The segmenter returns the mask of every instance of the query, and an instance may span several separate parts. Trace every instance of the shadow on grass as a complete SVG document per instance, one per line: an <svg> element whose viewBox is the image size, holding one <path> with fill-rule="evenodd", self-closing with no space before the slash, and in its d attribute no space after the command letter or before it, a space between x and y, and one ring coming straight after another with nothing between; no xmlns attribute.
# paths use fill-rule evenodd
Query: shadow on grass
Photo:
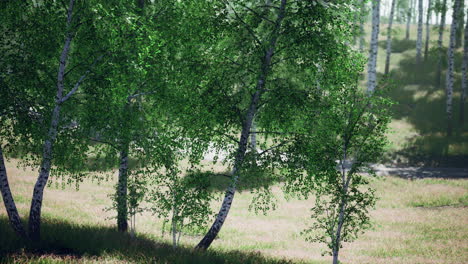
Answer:
<svg viewBox="0 0 468 264"><path fill-rule="evenodd" d="M409 40L403 39L392 39L392 45L391 50L392 48L392 53L400 53L404 52L408 50L414 49L416 46L416 40L407 39ZM380 47L385 50L386 50L387 45L387 41L386 40L382 40L378 42L379 47Z"/></svg>
<svg viewBox="0 0 468 264"><path fill-rule="evenodd" d="M93 261L98 262L151 263L250 263L263 263L267 264L292 263L291 261L267 258L258 253L253 252L225 251L217 251L211 250L204 252L196 251L190 248L181 247L174 250L171 245L162 243L141 234L134 238L127 234L118 232L108 227L99 226L79 225L56 220L46 219L42 226L42 241L35 244L23 241L14 235L4 215L0 219L0 263L52 263Z"/></svg>
<svg viewBox="0 0 468 264"><path fill-rule="evenodd" d="M403 163L408 163L412 165L427 166L468 167L468 139L467 120L463 126L460 120L461 63L462 59L462 54L459 50L455 55L456 72L455 76L453 100L453 115L452 119L453 131L452 137L447 137L447 124L445 87L446 55L442 59L441 87L437 83L437 71L438 53L437 49L432 49L426 61L417 66L415 55L407 55L390 74L390 78L396 81L395 87L390 92L390 97L397 103L393 108L394 118L398 120L404 120L411 124L417 132L418 136L411 138L402 150L389 155L389 159ZM465 116L468 116L468 108L465 108Z"/></svg>

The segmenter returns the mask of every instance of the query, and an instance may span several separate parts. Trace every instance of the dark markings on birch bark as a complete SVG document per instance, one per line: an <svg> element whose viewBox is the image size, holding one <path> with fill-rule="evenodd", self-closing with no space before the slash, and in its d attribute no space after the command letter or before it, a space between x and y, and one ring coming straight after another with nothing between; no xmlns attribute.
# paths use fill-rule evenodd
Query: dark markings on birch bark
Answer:
<svg viewBox="0 0 468 264"><path fill-rule="evenodd" d="M442 76L441 78L442 72L442 67L443 49L442 51L443 45L443 36L445 25L446 16L447 4L447 0L443 0L439 27L438 48L438 59L436 77L436 84L438 87L442 87Z"/></svg>
<svg viewBox="0 0 468 264"><path fill-rule="evenodd" d="M27 238L26 232L23 225L20 217L13 197L10 189L7 174L3 153L1 145L0 146L0 189L5 207L9 220L11 226L17 235L23 238Z"/></svg>
<svg viewBox="0 0 468 264"><path fill-rule="evenodd" d="M119 163L119 170L118 181L116 191L117 213L117 223L118 231L125 232L128 230L128 215L127 196L128 174L128 151L129 149L128 144L125 144L120 152Z"/></svg>
<svg viewBox="0 0 468 264"><path fill-rule="evenodd" d="M463 54L462 75L462 90L460 100L460 123L463 127L465 119L465 104L467 92L467 88L468 78L467 74L468 68L468 14L466 17L466 21L464 33L464 50Z"/></svg>
<svg viewBox="0 0 468 264"><path fill-rule="evenodd" d="M456 34L456 44L455 46L457 49L461 47L462 46L464 19L465 15L464 13L464 9L465 5L464 4L464 0L462 0L460 4L458 18L458 22Z"/></svg>
<svg viewBox="0 0 468 264"><path fill-rule="evenodd" d="M361 52L364 51L365 39L365 38L364 19L366 10L366 2L365 0L361 0L360 5L361 3L361 8L360 12L361 16L360 23L360 34L359 49Z"/></svg>
<svg viewBox="0 0 468 264"><path fill-rule="evenodd" d="M52 157L53 146L57 137L61 106L64 88L64 80L66 65L71 43L74 35L70 32L67 32L65 39L64 46L60 58L57 80L57 89L56 102L52 114L51 121L47 136L43 146L43 155L39 175L34 188L31 204L29 218L29 235L32 240L36 241L40 239L41 211L44 189L47 183L50 173L51 166L53 155ZM74 0L70 0L67 16L67 30L71 28L73 5L74 7Z"/></svg>
<svg viewBox="0 0 468 264"><path fill-rule="evenodd" d="M195 248L202 250L206 250L209 247L216 237L221 229L230 210L236 189L236 185L239 178L239 171L242 165L245 155L247 149L249 132L260 101L261 95L264 93L267 76L270 70L272 57L273 57L282 21L285 15L285 11L287 0L282 0L279 10L278 16L275 22L275 27L269 43L269 47L266 51L261 63L261 72L256 87L256 91L252 97L251 101L242 126L241 134L234 162L232 173L232 181L225 194L225 196L219 212L214 222L207 233Z"/></svg>
<svg viewBox="0 0 468 264"><path fill-rule="evenodd" d="M423 0L418 0L418 26L417 33L416 52L416 63L419 64L421 63L422 59L422 45L423 25Z"/></svg>
<svg viewBox="0 0 468 264"><path fill-rule="evenodd" d="M370 47L369 55L368 70L368 77L367 92L372 94L375 89L377 82L377 61L378 45L378 41L380 21L380 0L376 0L372 2L372 29Z"/></svg>
<svg viewBox="0 0 468 264"><path fill-rule="evenodd" d="M428 0L428 6L426 20L426 35L425 44L424 57L424 61L427 61L429 49L430 31L430 22L432 7L432 0Z"/></svg>
<svg viewBox="0 0 468 264"><path fill-rule="evenodd" d="M411 0L408 7L406 21L406 32L405 39L408 40L409 40L410 36L410 28L412 13L412 8L411 10L413 0Z"/></svg>
<svg viewBox="0 0 468 264"><path fill-rule="evenodd" d="M335 240L333 244L333 264L339 264L338 259L339 251L341 243L341 234L343 225L345 220L344 216L347 204L348 189L352 174L347 174L345 164L347 158L348 150L348 144L349 140L345 139L342 148L343 154L341 162L341 171L342 185L341 190L343 195L339 206L339 211L338 224L337 228L335 232Z"/></svg>
<svg viewBox="0 0 468 264"><path fill-rule="evenodd" d="M448 66L446 78L446 103L447 125L447 136L451 137L452 133L452 119L453 111L452 107L453 95L454 73L455 69L454 68L454 56L456 40L455 40L458 23L460 4L461 6L461 0L455 0L453 11L453 17L451 26L450 37L450 41L448 50L447 54L448 60Z"/></svg>
<svg viewBox="0 0 468 264"><path fill-rule="evenodd" d="M392 27L394 15L395 6L396 4L396 0L392 0L391 6L391 10L390 12L388 29L387 33L387 37L386 56L385 69L384 73L386 76L389 72L390 62L392 50L391 51L392 43Z"/></svg>

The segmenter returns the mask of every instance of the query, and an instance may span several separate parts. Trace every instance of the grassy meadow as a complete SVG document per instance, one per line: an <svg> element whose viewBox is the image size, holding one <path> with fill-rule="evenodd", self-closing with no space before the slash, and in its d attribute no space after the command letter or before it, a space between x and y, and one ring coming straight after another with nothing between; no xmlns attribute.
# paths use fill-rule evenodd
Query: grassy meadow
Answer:
<svg viewBox="0 0 468 264"><path fill-rule="evenodd" d="M63 186L57 180L46 189L43 207L43 242L38 245L27 245L17 239L7 225L5 208L0 208L0 262L12 263L165 263L330 263L330 257L321 255L325 245L305 242L299 233L310 223L309 210L313 200L284 199L278 186L274 187L277 199L277 210L259 216L248 210L252 195L248 189L237 194L230 214L218 238L207 253L194 252L190 249L198 242L202 234L184 234L181 239L182 250L172 251L168 232L162 233L162 221L149 213L137 216L137 236L133 238L115 231L114 212L105 210L112 204L108 196L113 192L114 181L104 182L99 185L86 179L77 192L74 186ZM356 242L345 244L341 254L343 263L468 263L468 181L464 179L422 179L413 181L391 176L373 179L372 183L380 197L376 210L372 211L374 227L359 238ZM16 160L7 163L12 190L23 218L27 216L30 198L36 175L35 171L16 168ZM212 207L220 206L217 201Z"/></svg>
<svg viewBox="0 0 468 264"><path fill-rule="evenodd" d="M162 232L162 220L146 212L136 217L137 236L133 237L115 231L115 213L105 209L111 206L109 195L114 192L115 176L111 181L98 183L86 179L80 186L79 190L55 180L46 188L43 204L43 242L39 244L28 244L16 238L8 225L4 207L0 205L0 263L218 263L331 263L331 257L320 255L325 249L324 245L305 242L300 233L311 222L309 210L313 204L313 200L284 199L278 184L273 187L277 198L277 209L265 215L258 215L248 210L252 195L247 188L236 194L232 209L220 234L207 253L192 251L202 234L184 234L181 239L182 248L176 251L172 249L168 232ZM374 226L353 243L346 243L340 253L342 263L403 264L420 264L468 263L468 179L425 179L411 180L389 176L373 179L371 185L375 187L380 198L372 215ZM392 54L391 68L394 87L389 94L396 102L394 120L391 125L389 150L386 159L393 163L404 163L435 166L467 166L468 154L468 128L458 125L458 105L460 93L460 71L457 71L454 98L454 138L445 138L445 98L444 89L435 85L436 54L431 52L427 62L420 66L415 66L415 46L400 41L395 44L399 52ZM12 191L23 219L27 219L32 191L37 174L37 168L24 170L17 167L18 160L12 159L6 163ZM378 72L384 72L385 50L379 45ZM400 40L404 38L404 25L396 25L395 36ZM436 46L437 31L432 31L431 46ZM386 25L382 25L380 40L385 41ZM412 26L411 38L414 44L416 36L416 27ZM461 49L457 53L458 70L461 64ZM448 44L448 30L446 30L444 46ZM220 200L211 205L217 211ZM221 171L226 169L215 164L215 170Z"/></svg>

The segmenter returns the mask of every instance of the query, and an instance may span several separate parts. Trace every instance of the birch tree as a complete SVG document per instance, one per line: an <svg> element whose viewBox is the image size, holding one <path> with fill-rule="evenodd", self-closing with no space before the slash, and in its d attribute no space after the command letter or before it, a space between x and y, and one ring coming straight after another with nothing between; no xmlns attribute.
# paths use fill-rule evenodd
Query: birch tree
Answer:
<svg viewBox="0 0 468 264"><path fill-rule="evenodd" d="M343 12L356 2L340 1L334 3L278 0L266 5L257 1L224 2L225 15L222 33L218 35L223 36L214 52L213 57L219 57L218 52L223 54L221 63L226 63L227 67L212 67L219 70L207 74L211 79L204 98L212 96L210 107L223 107L218 111L210 111L224 114L223 129L228 136L240 134L239 138L231 138L231 147L225 148L230 152L228 161L232 169L229 176L231 180L216 218L207 233L197 245L198 249L207 249L218 234L225 222L232 204L239 181L248 180L250 176L257 182L275 178L277 169L292 166L295 153L288 150L292 143L300 139L304 128L302 121L307 112L317 117L319 111L310 113L316 106L320 92L316 84L320 79L320 87L327 90L327 83L337 81L331 77L326 79L322 77L335 57L330 55L343 47L340 43L351 42L353 38L337 24L347 27L349 19L353 19L354 14ZM259 196L253 206L261 210L271 208L270 204L266 205L260 201L271 202L271 187L262 185L254 191ZM255 155L248 148L248 140L254 116L258 133L263 137L257 137L257 145L263 150ZM220 96L219 89L226 91L231 96ZM319 27L308 27L309 23L319 23ZM318 30L330 26L330 31ZM315 41L321 34L320 43Z"/></svg>
<svg viewBox="0 0 468 264"><path fill-rule="evenodd" d="M384 73L386 76L389 72L390 66L390 61L392 49L391 50L392 42L392 27L394 16L395 7L396 3L396 0L392 0L391 5L390 13L389 17L389 21L387 33L387 39L386 54L385 69Z"/></svg>
<svg viewBox="0 0 468 264"><path fill-rule="evenodd" d="M416 51L416 63L419 64L421 63L422 57L422 43L423 23L423 0L418 0L418 30L417 34Z"/></svg>
<svg viewBox="0 0 468 264"><path fill-rule="evenodd" d="M454 60L454 56L456 41L456 33L458 24L458 20L460 16L460 12L459 12L461 4L461 0L455 0L453 7L453 15L450 33L450 40L449 47L447 53L448 62L448 66L446 78L446 103L447 125L447 136L451 137L452 133L452 126L453 104L452 106L453 98L454 72L455 71Z"/></svg>
<svg viewBox="0 0 468 264"><path fill-rule="evenodd" d="M410 39L410 28L412 16L413 10L412 11L413 2L414 0L408 0L409 2L407 9L406 24L406 32L405 39L408 40Z"/></svg>
<svg viewBox="0 0 468 264"><path fill-rule="evenodd" d="M18 236L25 238L27 237L24 227L19 214L13 197L9 186L7 174L2 148L0 145L0 189L5 207L8 215L9 221L11 226Z"/></svg>
<svg viewBox="0 0 468 264"><path fill-rule="evenodd" d="M468 68L468 22L466 22L465 25L463 54L462 71L462 83L461 87L462 87L460 102L460 122L462 126L464 125L465 115L464 117L465 108L465 104L467 92L467 84L468 78L467 74ZM466 17L468 21L468 16L466 16Z"/></svg>
<svg viewBox="0 0 468 264"><path fill-rule="evenodd" d="M367 90L370 94L374 91L377 83L377 61L378 45L378 41L380 22L380 0L373 0L372 3L372 28L370 44L369 58L368 67L368 76Z"/></svg>
<svg viewBox="0 0 468 264"><path fill-rule="evenodd" d="M426 20L426 35L425 44L424 57L424 61L427 61L429 49L430 31L431 31L430 26L431 12L433 8L432 5L432 0L428 0L428 4Z"/></svg>
<svg viewBox="0 0 468 264"><path fill-rule="evenodd" d="M4 3L9 14L5 16L9 25L5 37L11 45L2 46L2 53L6 55L3 60L2 69L7 69L2 77L5 90L10 94L9 101L5 103L9 112L7 126L1 128L1 133L9 143L5 147L9 153L17 152L20 157L27 157L22 161L22 165L40 166L39 176L34 187L29 215L29 237L33 240L40 240L41 213L43 193L52 172L59 174L67 172L79 182L81 175L77 171L83 169L88 143L83 140L78 120L84 107L80 102L83 90L89 81L95 78L94 70L99 67L107 54L97 43L90 49L88 35L93 35L94 25L101 23L102 13L100 8L88 9L85 3L72 0L65 6L57 2L46 2L33 5L29 2L12 2Z"/></svg>
<svg viewBox="0 0 468 264"><path fill-rule="evenodd" d="M442 69L443 49L443 34L445 29L445 25L447 6L447 0L443 0L437 8L441 14L441 16L439 26L438 47L438 59L436 77L436 85L439 87L443 86L442 85L441 81Z"/></svg>
<svg viewBox="0 0 468 264"><path fill-rule="evenodd" d="M390 120L389 108L390 102L376 93L371 96L366 95L358 90L357 85L346 87L347 91L339 94L347 95L346 102L340 110L335 108L329 120L335 122L335 127L331 124L322 124L328 127L333 127L333 133L337 137L328 139L336 143L325 144L332 148L324 151L338 160L338 172L334 167L334 161L325 162L322 172L311 174L326 181L314 181L318 184L313 188L316 192L316 198L314 206L311 210L311 217L312 225L302 232L307 241L325 243L329 249L328 253L333 257L332 264L339 264L339 254L344 242L351 242L357 238L359 234L371 226L369 212L375 205L375 190L369 187L369 177L358 172L369 172L373 175L372 170L364 165L376 160L383 152L386 140L384 135ZM344 164L351 163L351 168ZM332 131L327 128L328 134Z"/></svg>
<svg viewBox="0 0 468 264"><path fill-rule="evenodd" d="M465 5L463 0L462 0L460 5L459 14L459 19L457 27L456 36L456 46L455 46L457 49L463 46L462 45L464 23L465 11L464 13L465 7Z"/></svg>

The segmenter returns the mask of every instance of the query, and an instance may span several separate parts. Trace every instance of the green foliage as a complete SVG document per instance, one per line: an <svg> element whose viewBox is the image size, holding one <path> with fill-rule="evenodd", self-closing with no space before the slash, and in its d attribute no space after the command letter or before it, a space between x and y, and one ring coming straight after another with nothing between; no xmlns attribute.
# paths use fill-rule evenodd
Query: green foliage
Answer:
<svg viewBox="0 0 468 264"><path fill-rule="evenodd" d="M204 173L197 170L188 172L184 177L175 167L166 168L166 173L155 176L148 188L149 192L147 196L147 201L150 205L151 210L158 218L163 219L175 227L174 233L191 233L204 230L213 212L211 211L210 202L215 198L214 194L210 191L210 181L211 173Z"/></svg>
<svg viewBox="0 0 468 264"><path fill-rule="evenodd" d="M374 174L368 165L377 161L382 154L386 143L385 135L387 126L391 119L389 108L391 104L389 100L378 93L367 95L362 92L361 92L356 85L348 87L335 95L339 103L335 105L328 120L333 120L334 124L325 124L328 129L328 133L335 136L328 137L328 144L321 144L329 147L322 150L320 157L328 157L328 171L309 172L315 180L312 187L315 191L316 196L315 205L312 210L313 225L303 232L307 240L313 242L322 242L327 244L330 250L330 254L337 255L339 250L342 246L342 242L351 242L364 230L370 227L369 209L375 207L375 191L367 186L370 181L362 173ZM338 161L339 171L334 168L336 159Z"/></svg>
<svg viewBox="0 0 468 264"><path fill-rule="evenodd" d="M374 190L370 188L362 188L363 185L367 185L368 181L365 176L355 175L350 185L348 191L344 194L341 183L337 179L335 183L328 183L320 186L317 191L314 206L311 210L311 216L312 224L301 233L307 241L324 243L328 246L329 250L322 253L332 255L334 249L343 247L341 241L346 242L352 242L365 230L371 228L371 222L369 214L369 209L374 208L376 200L375 199ZM346 201L345 216L342 232L338 235L342 236L337 239L337 230L339 222L340 209L343 201ZM336 179L340 178L337 175Z"/></svg>

